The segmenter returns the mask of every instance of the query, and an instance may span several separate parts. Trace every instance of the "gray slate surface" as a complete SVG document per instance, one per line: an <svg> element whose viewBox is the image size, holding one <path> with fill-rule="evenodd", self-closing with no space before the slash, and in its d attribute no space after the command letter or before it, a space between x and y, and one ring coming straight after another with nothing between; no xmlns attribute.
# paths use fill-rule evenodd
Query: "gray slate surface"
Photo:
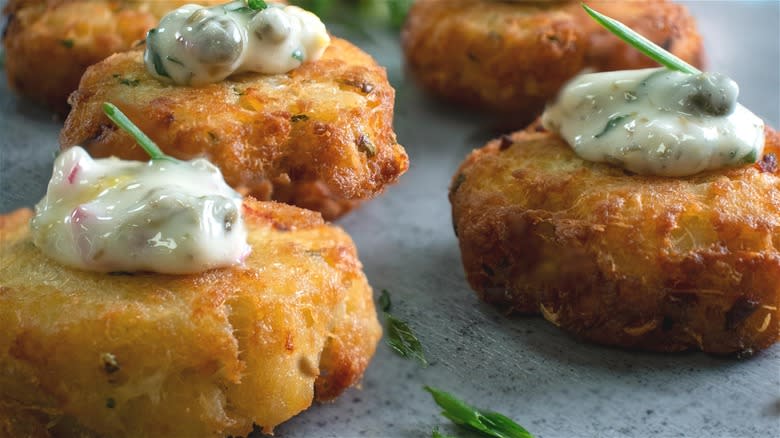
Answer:
<svg viewBox="0 0 780 438"><path fill-rule="evenodd" d="M388 288L394 301L394 313L414 327L426 349L431 365L425 369L397 357L381 344L360 390L350 390L334 403L313 408L276 429L279 437L428 437L434 426L442 425L442 432L455 433L421 387L426 384L448 390L480 407L501 411L517 420L538 437L698 436L707 437L780 437L780 344L748 360L724 359L696 353L666 355L624 351L578 342L539 318L507 317L476 299L465 281L446 197L449 178L463 157L494 134L489 118L448 108L425 98L404 74L396 36L377 35L356 41L388 68L388 73L397 90L396 129L412 160L409 172L382 196L340 221L357 242L367 275L376 291ZM688 2L705 37L710 69L725 72L737 80L742 88L740 101L775 127L780 127L780 2ZM34 204L44 193L61 125L50 114L12 95L3 81L0 87L0 212Z"/></svg>

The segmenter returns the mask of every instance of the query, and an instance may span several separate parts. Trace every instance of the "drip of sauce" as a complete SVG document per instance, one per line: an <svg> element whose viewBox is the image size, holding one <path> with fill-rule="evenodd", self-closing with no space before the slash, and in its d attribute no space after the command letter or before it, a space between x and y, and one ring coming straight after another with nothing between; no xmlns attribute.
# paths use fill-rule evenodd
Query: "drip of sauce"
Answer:
<svg viewBox="0 0 780 438"><path fill-rule="evenodd" d="M277 74L289 72L305 62L319 59L330 43L330 38L324 25L317 16L296 6L269 4L267 8L258 11L248 7L245 1L234 1L227 4L208 8L192 4L182 6L163 17L158 28L150 30L147 37L144 58L148 72L161 81L183 85L198 86L221 81L233 74L248 71L269 74Z"/></svg>
<svg viewBox="0 0 780 438"><path fill-rule="evenodd" d="M218 168L203 158L189 161L155 160L147 162L127 161L111 158L93 160L82 147L73 147L60 154L56 160L46 196L36 205L36 213L31 222L33 241L46 255L67 266L78 269L102 272L123 272L146 271L173 274L195 273L215 268L240 264L250 251L241 213L242 197L225 183Z"/></svg>
<svg viewBox="0 0 780 438"><path fill-rule="evenodd" d="M610 163L635 173L674 177L689 176L703 171L754 163L762 155L765 135L763 121L737 102L738 86L731 78L717 73L686 74L661 68L586 74L576 77L563 88L554 104L549 105L542 117L545 128L561 135L580 158L589 161Z"/></svg>

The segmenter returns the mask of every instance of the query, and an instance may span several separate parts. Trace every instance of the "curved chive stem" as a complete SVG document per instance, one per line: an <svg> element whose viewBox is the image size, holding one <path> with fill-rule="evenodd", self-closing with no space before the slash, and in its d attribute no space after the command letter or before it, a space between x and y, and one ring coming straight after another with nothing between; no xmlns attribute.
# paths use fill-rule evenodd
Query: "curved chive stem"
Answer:
<svg viewBox="0 0 780 438"><path fill-rule="evenodd" d="M163 153L159 147L144 133L134 124L129 120L125 114L114 105L108 102L103 102L103 111L110 120L133 137L141 148L149 155L152 160L160 160L162 159L174 161L179 161Z"/></svg>
<svg viewBox="0 0 780 438"><path fill-rule="evenodd" d="M646 38L631 29L619 21L604 15L592 9L583 2L582 6L589 15L597 22L624 41L660 64L670 69L694 75L702 72Z"/></svg>

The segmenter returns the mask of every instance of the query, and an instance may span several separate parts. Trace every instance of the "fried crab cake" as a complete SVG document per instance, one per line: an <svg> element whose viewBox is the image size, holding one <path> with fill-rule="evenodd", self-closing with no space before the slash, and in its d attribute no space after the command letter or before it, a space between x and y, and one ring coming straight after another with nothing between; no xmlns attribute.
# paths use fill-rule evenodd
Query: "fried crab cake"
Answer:
<svg viewBox="0 0 780 438"><path fill-rule="evenodd" d="M10 87L19 93L62 114L66 114L69 108L67 101L68 95L78 87L79 80L87 67L117 52L128 50L134 44L145 37L147 31L156 25L159 18L170 10L190 2L181 0L119 1L97 0L10 0L3 11L9 17L3 40L6 53L5 69ZM217 4L222 0L200 0L200 4Z"/></svg>
<svg viewBox="0 0 780 438"><path fill-rule="evenodd" d="M714 353L750 352L773 345L780 333L780 174L778 167L780 135L767 129L765 154L757 164L681 178L640 176L609 165L584 161L578 158L563 139L540 128L518 132L494 141L470 154L452 180L450 196L454 224L468 281L482 299L518 313L541 313L545 319L583 339L615 346L662 351L697 349Z"/></svg>
<svg viewBox="0 0 780 438"><path fill-rule="evenodd" d="M60 436L60 430L80 430L102 436L181 436L204 437L246 436L256 423L268 434L275 426L309 407L313 400L328 401L359 381L381 336L370 289L349 236L339 228L324 224L319 214L291 206L246 200L243 208L252 251L244 266L213 270L194 275L130 274L105 274L68 269L47 258L32 244L27 224L32 212L23 209L0 219L0 417L10 413L12 418L0 418L0 430L45 436ZM17 419L21 417L40 422L39 428Z"/></svg>
<svg viewBox="0 0 780 438"><path fill-rule="evenodd" d="M103 113L102 102L113 102L168 154L183 159L204 156L220 168L228 184L263 200L272 199L320 211L326 219L336 218L352 208L357 201L374 197L388 184L394 182L408 167L408 158L402 146L398 144L392 127L394 94L383 69L370 56L346 41L334 37L323 57L284 74L269 75L250 73L232 76L224 81L197 88L162 84L146 72L140 51L117 54L90 68L70 100L73 107L60 137L62 148L80 144L95 157L116 156L128 159L144 159L145 153L128 134L115 128Z"/></svg>
<svg viewBox="0 0 780 438"><path fill-rule="evenodd" d="M515 120L529 121L541 113L546 101L554 97L565 82L584 69L630 69L648 66L648 61L632 48L601 28L582 9L579 2L546 1L522 2L491 0L417 0L409 11L402 35L402 43L408 68L425 89L444 99L499 112L511 113ZM649 0L641 2L589 2L591 6L603 13L620 19L628 25L643 32L651 39L692 64L699 65L701 60L701 40L692 18L684 7L663 1Z"/></svg>

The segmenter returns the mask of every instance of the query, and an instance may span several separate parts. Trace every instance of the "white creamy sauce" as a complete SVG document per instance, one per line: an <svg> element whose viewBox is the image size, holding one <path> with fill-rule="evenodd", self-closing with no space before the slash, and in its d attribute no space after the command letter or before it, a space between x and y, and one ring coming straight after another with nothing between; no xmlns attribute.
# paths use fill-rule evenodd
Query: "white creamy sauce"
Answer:
<svg viewBox="0 0 780 438"><path fill-rule="evenodd" d="M549 105L542 117L545 128L561 135L582 159L595 162L608 162L636 173L675 177L691 175L707 170L752 163L762 156L765 135L763 121L737 102L738 86L732 79L717 73L686 74L661 68L586 74L576 77L563 88L554 104Z"/></svg>
<svg viewBox="0 0 780 438"><path fill-rule="evenodd" d="M149 271L173 274L194 273L214 268L240 264L250 251L242 216L242 197L225 183L218 168L203 158L189 161L156 160L147 162L127 161L111 158L94 160L81 147L73 147L60 154L56 160L46 196L38 203L31 225L34 244L50 257L65 265L79 269L103 272L126 271Z"/></svg>
<svg viewBox="0 0 780 438"><path fill-rule="evenodd" d="M162 18L158 28L151 30L147 37L144 58L147 70L159 80L184 85L198 86L220 81L233 74L250 71L268 74L285 73L299 67L303 62L319 59L330 43L330 38L324 25L317 16L296 6L287 6L269 3L267 8L259 11L250 9L244 1L234 1L227 4L208 8L192 4L182 6Z"/></svg>

